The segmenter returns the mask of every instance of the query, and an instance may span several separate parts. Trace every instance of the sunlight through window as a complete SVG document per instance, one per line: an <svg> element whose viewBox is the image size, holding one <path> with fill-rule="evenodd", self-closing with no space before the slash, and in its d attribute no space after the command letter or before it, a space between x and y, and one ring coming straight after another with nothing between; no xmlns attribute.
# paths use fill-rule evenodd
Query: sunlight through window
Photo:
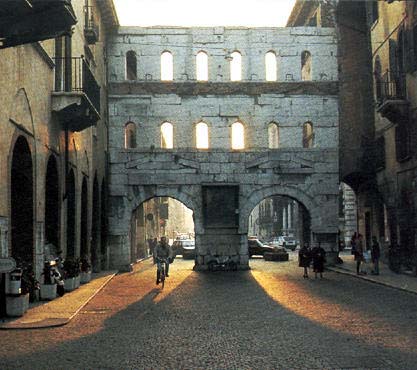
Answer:
<svg viewBox="0 0 417 370"><path fill-rule="evenodd" d="M275 53L270 51L271 52L266 53L265 58L266 81L276 81L277 79L277 62L276 55Z"/></svg>
<svg viewBox="0 0 417 370"><path fill-rule="evenodd" d="M244 149L244 127L242 123L238 121L232 124L232 149Z"/></svg>
<svg viewBox="0 0 417 370"><path fill-rule="evenodd" d="M171 53L167 51L161 54L161 80L164 81L172 81L173 79L173 57Z"/></svg>
<svg viewBox="0 0 417 370"><path fill-rule="evenodd" d="M127 149L136 148L136 127L135 123L131 122L128 122L125 126L125 148Z"/></svg>
<svg viewBox="0 0 417 370"><path fill-rule="evenodd" d="M203 122L199 122L196 126L196 147L199 149L208 149L209 147L208 129L208 125L207 124Z"/></svg>
<svg viewBox="0 0 417 370"><path fill-rule="evenodd" d="M230 69L230 75L231 81L241 81L242 77L242 58L240 53L236 51L231 54Z"/></svg>
<svg viewBox="0 0 417 370"><path fill-rule="evenodd" d="M270 123L268 127L268 145L269 149L277 149L279 146L279 129L277 124L275 123Z"/></svg>
<svg viewBox="0 0 417 370"><path fill-rule="evenodd" d="M173 126L172 124L168 122L164 122L161 126L161 148L170 149L174 148L173 147Z"/></svg>
<svg viewBox="0 0 417 370"><path fill-rule="evenodd" d="M196 72L197 80L200 81L208 81L208 56L206 52L202 51L199 51L196 57Z"/></svg>
<svg viewBox="0 0 417 370"><path fill-rule="evenodd" d="M311 74L311 66L312 60L311 53L308 51L303 51L301 55L301 79L304 81L309 81L312 79Z"/></svg>
<svg viewBox="0 0 417 370"><path fill-rule="evenodd" d="M303 126L303 148L312 148L314 144L314 137L313 126L311 122L305 122Z"/></svg>

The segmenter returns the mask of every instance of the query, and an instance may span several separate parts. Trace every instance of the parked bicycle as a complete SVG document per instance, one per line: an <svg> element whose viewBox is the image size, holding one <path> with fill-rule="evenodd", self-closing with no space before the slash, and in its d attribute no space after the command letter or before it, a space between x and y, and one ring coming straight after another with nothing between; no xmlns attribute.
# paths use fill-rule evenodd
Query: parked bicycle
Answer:
<svg viewBox="0 0 417 370"><path fill-rule="evenodd" d="M157 275L156 282L157 286L160 282L161 284L161 288L163 289L166 276L167 276L166 271L168 270L169 258L158 258L156 259L157 269Z"/></svg>

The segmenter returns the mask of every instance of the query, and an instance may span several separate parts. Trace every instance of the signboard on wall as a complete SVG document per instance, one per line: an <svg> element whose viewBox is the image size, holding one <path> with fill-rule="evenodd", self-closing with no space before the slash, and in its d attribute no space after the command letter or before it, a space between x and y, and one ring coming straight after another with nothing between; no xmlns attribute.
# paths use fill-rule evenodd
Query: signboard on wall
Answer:
<svg viewBox="0 0 417 370"><path fill-rule="evenodd" d="M203 204L204 227L229 228L238 227L239 191L239 186L202 186Z"/></svg>

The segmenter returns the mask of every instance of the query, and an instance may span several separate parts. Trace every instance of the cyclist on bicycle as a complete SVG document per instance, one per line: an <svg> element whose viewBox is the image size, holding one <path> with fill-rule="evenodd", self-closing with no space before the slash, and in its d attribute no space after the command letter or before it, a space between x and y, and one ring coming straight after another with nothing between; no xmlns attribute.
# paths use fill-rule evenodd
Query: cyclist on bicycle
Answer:
<svg viewBox="0 0 417 370"><path fill-rule="evenodd" d="M166 237L161 237L160 241L157 245L154 252L155 254L155 259L157 266L157 277L156 284L160 284L160 274L162 266L162 263L165 263L165 276L168 277L169 267L169 261L172 255L171 247L169 245L167 241Z"/></svg>

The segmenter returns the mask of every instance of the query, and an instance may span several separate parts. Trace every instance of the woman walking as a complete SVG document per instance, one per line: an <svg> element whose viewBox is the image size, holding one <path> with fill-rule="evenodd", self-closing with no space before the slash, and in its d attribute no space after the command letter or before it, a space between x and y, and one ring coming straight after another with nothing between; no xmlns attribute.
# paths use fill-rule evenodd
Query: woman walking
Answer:
<svg viewBox="0 0 417 370"><path fill-rule="evenodd" d="M315 277L317 280L317 274L320 273L320 278L323 278L324 264L326 262L326 258L325 257L326 253L324 249L320 246L319 242L318 246L314 247L311 253L312 254L313 264L313 270L315 273Z"/></svg>
<svg viewBox="0 0 417 370"><path fill-rule="evenodd" d="M360 274L360 270L361 262L362 262L364 258L363 253L364 253L363 244L363 238L361 234L358 234L358 238L357 239L355 248L354 259L356 262L356 272L358 276Z"/></svg>
<svg viewBox="0 0 417 370"><path fill-rule="evenodd" d="M308 278L308 268L310 267L311 259L311 252L307 243L305 243L301 249L299 251L299 256L298 254L299 260L299 267L303 267L304 271L303 278Z"/></svg>

